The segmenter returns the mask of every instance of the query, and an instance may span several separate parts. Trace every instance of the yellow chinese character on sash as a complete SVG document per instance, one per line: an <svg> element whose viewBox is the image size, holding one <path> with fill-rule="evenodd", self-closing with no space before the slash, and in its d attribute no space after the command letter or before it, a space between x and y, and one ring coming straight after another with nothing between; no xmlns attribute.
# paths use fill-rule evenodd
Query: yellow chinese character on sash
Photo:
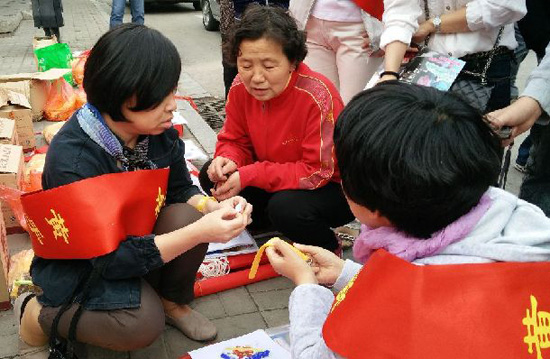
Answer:
<svg viewBox="0 0 550 359"><path fill-rule="evenodd" d="M530 296L531 304L531 313L528 308L526 311L526 316L523 318L522 323L527 329L527 334L524 338L524 342L528 345L528 351L531 355L533 352L533 345L536 349L537 355L537 359L544 359L541 353L541 349L545 349L550 348L550 313L541 311L537 311L538 303L536 298L532 295Z"/></svg>
<svg viewBox="0 0 550 359"><path fill-rule="evenodd" d="M354 284L355 280L356 280L359 273L358 273L351 279L341 291L337 294L335 302L331 308L331 312L344 300L349 290Z"/></svg>
<svg viewBox="0 0 550 359"><path fill-rule="evenodd" d="M53 228L53 234L56 240L57 240L58 237L62 237L67 244L69 244L68 237L69 229L64 225L65 221L61 216L61 215L56 213L52 208L51 210L50 210L53 215L53 218L49 219L45 218L46 222Z"/></svg>
<svg viewBox="0 0 550 359"><path fill-rule="evenodd" d="M155 209L155 215L157 218L165 202L166 198L166 196L162 194L162 191L160 187L158 189L158 195L156 200L157 204L156 208Z"/></svg>
<svg viewBox="0 0 550 359"><path fill-rule="evenodd" d="M25 219L27 223L29 228L41 245L43 245L43 243L42 239L44 239L44 237L38 228L33 220L31 219L25 214Z"/></svg>

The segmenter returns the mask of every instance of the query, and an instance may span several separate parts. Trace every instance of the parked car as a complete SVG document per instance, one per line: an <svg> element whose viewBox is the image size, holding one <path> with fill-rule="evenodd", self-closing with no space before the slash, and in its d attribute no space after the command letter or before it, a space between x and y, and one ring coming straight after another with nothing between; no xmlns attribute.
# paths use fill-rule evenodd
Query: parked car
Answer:
<svg viewBox="0 0 550 359"><path fill-rule="evenodd" d="M208 31L215 31L219 29L220 13L220 9L219 0L200 0L200 7L202 10L202 19L204 28Z"/></svg>
<svg viewBox="0 0 550 359"><path fill-rule="evenodd" d="M187 0L144 0L145 4L160 3L166 4L167 3L172 3L170 4L179 3L192 3L195 10L200 10L201 8L201 1Z"/></svg>

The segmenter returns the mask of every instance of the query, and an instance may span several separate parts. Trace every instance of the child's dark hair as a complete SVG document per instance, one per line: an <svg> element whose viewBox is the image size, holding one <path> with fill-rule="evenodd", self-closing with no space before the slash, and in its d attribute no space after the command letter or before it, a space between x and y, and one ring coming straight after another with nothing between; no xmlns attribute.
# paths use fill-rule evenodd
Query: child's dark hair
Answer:
<svg viewBox="0 0 550 359"><path fill-rule="evenodd" d="M262 6L254 3L248 6L240 22L236 23L232 33L224 47L225 61L230 64L235 65L239 54L241 42L244 40L256 40L264 37L278 43L282 46L283 52L289 61L297 66L307 56L306 37L305 32L298 30L295 20L290 15L287 10L280 7L272 6Z"/></svg>
<svg viewBox="0 0 550 359"><path fill-rule="evenodd" d="M334 133L336 153L345 193L352 201L373 211L377 210L397 228L411 235L424 238L445 227L472 209L490 185L495 183L500 170L500 142L497 136L484 121L482 115L467 103L452 94L421 86L403 84L393 81L384 83L356 95L339 116Z"/></svg>
<svg viewBox="0 0 550 359"><path fill-rule="evenodd" d="M158 31L142 25L124 24L109 31L102 36L92 49L85 66L83 85L87 96L88 102L96 107L100 112L109 114L114 121L126 121L121 112L123 103L135 95L136 102L131 111L141 111L156 108L177 86L181 70L181 60L177 50L173 43Z"/></svg>

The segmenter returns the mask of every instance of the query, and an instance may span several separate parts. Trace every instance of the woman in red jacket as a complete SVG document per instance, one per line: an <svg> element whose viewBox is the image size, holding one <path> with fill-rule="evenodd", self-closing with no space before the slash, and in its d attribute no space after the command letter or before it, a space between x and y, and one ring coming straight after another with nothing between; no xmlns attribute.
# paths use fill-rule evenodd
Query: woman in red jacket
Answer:
<svg viewBox="0 0 550 359"><path fill-rule="evenodd" d="M240 194L253 204L253 226L264 229L268 224L295 242L315 244L334 251L339 246L331 228L345 224L353 219L340 186L340 177L334 154L333 133L335 122L343 107L342 99L330 81L320 74L312 71L302 62L307 52L304 33L298 30L295 21L282 8L251 6L237 25L228 49L229 61L236 63L239 72L230 90L226 107L226 121L219 135L214 159L202 169L201 184L219 200Z"/></svg>

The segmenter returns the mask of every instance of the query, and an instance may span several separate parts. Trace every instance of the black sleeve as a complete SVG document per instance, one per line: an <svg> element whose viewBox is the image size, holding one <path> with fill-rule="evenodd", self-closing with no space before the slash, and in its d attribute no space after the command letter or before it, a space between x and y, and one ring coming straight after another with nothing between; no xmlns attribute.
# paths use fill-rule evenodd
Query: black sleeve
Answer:
<svg viewBox="0 0 550 359"><path fill-rule="evenodd" d="M148 236L138 237L129 236L125 241L120 243L119 247L113 252L103 257L107 257L107 265L103 272L103 277L107 279L114 280L140 277L152 270L161 267L164 263L161 258L160 253L154 241L155 235L146 235ZM91 260L94 266L98 265L98 260L102 257L98 257Z"/></svg>

